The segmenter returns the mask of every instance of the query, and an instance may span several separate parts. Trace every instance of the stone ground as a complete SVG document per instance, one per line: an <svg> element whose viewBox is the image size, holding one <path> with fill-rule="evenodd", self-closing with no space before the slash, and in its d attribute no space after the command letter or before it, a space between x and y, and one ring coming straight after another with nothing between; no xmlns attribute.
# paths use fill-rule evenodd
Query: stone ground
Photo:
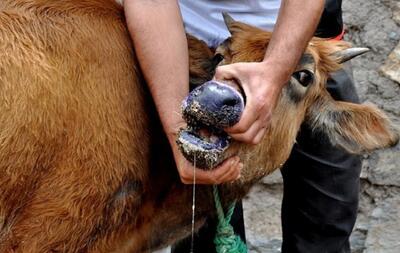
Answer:
<svg viewBox="0 0 400 253"><path fill-rule="evenodd" d="M370 48L371 52L359 58L353 60L354 76L360 97L365 102L373 103L387 112L393 120L400 125L400 0L343 0L344 18L347 29L346 40L350 41L356 46L362 46ZM394 148L369 154L364 156L363 166L359 213L357 222L351 238L352 253L400 253L400 144ZM262 253L280 253L281 236L280 219L280 209L282 194L282 184L279 172L264 179L262 183L253 188L251 193L244 202L245 218L249 248L249 252Z"/></svg>

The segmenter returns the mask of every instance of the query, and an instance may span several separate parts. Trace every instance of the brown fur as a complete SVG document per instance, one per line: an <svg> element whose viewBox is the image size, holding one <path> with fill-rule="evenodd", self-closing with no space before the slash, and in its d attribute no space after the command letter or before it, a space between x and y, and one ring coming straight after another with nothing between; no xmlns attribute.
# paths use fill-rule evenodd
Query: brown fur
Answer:
<svg viewBox="0 0 400 253"><path fill-rule="evenodd" d="M186 236L189 232L191 213L191 188L180 183L166 139L158 121L152 101L140 74L120 7L111 0L3 0L0 4L0 246L0 252L146 252ZM264 142L256 147L236 143L230 152L238 152L245 164L241 181L223 186L224 202L242 197L253 183L276 168L287 159L299 128L304 119L311 119L316 128L327 121L315 116L328 110L353 111L345 117L337 116L341 127L335 132L353 146L358 145L368 150L393 144L399 136L389 129L389 121L382 121L383 113L368 107L335 103L324 90L323 84L329 72L339 67L330 55L344 44L331 44L315 39L307 50L315 59L316 83L306 91L300 104L293 104L283 91ZM224 50L225 62L261 60L270 34L235 22L236 31ZM191 80L194 85L211 78L214 65L210 49L196 39L189 36ZM198 186L196 227L201 226L206 216L213 213L210 186ZM365 133L376 137L363 139ZM286 90L295 85L291 81ZM337 137L339 146L343 141Z"/></svg>

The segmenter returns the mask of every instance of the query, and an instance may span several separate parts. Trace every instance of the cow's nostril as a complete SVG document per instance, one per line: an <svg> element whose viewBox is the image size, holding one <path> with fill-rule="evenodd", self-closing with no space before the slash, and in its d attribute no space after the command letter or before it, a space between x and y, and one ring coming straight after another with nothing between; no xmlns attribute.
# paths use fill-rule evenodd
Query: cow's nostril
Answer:
<svg viewBox="0 0 400 253"><path fill-rule="evenodd" d="M236 105L240 102L240 100L236 98L227 98L223 101L223 105L228 106L234 107Z"/></svg>

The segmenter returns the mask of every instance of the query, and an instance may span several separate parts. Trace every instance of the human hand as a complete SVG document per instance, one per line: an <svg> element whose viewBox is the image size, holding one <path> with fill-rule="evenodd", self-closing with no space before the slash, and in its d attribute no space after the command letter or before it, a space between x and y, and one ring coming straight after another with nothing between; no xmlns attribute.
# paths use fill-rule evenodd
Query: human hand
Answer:
<svg viewBox="0 0 400 253"><path fill-rule="evenodd" d="M175 142L175 137L171 137L170 141L173 152L174 157L180 178L183 184L189 184L218 184L230 182L237 180L240 176L240 172L243 166L238 156L234 156L227 159L222 163L216 167L211 170L204 170L194 167L182 154ZM194 173L196 178L194 183Z"/></svg>
<svg viewBox="0 0 400 253"><path fill-rule="evenodd" d="M243 89L246 96L246 105L239 122L232 127L225 129L226 132L236 140L252 144L258 144L262 139L270 122L273 112L283 86L287 81L284 75L278 76L279 72L265 62L253 62L249 63L237 63L221 66L216 69L215 80L235 80Z"/></svg>

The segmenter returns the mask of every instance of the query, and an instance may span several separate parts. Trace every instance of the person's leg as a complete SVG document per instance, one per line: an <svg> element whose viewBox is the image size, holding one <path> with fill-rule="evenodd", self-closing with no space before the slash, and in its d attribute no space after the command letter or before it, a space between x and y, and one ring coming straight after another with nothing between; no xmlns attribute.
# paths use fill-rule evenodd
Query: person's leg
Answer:
<svg viewBox="0 0 400 253"><path fill-rule="evenodd" d="M282 170L284 181L284 194L282 206L282 220L283 238L282 253L339 253L350 252L349 238L356 219L358 205L359 185L359 176L361 168L360 157L352 155L337 147L332 146L326 136L320 133L313 133L308 126L304 125L301 129L291 155ZM328 81L328 89L334 99L355 102L359 102L350 75L342 70L332 75L332 79Z"/></svg>
<svg viewBox="0 0 400 253"><path fill-rule="evenodd" d="M204 226L195 234L194 243L194 253L216 253L214 242L213 242L216 230L216 225L217 221L210 218ZM246 242L245 236L245 232L243 214L242 202L241 201L237 203L231 219L231 224L234 229L236 234L240 235L243 241ZM191 236L189 236L175 245L174 245L172 249L172 253L190 253L191 247Z"/></svg>

